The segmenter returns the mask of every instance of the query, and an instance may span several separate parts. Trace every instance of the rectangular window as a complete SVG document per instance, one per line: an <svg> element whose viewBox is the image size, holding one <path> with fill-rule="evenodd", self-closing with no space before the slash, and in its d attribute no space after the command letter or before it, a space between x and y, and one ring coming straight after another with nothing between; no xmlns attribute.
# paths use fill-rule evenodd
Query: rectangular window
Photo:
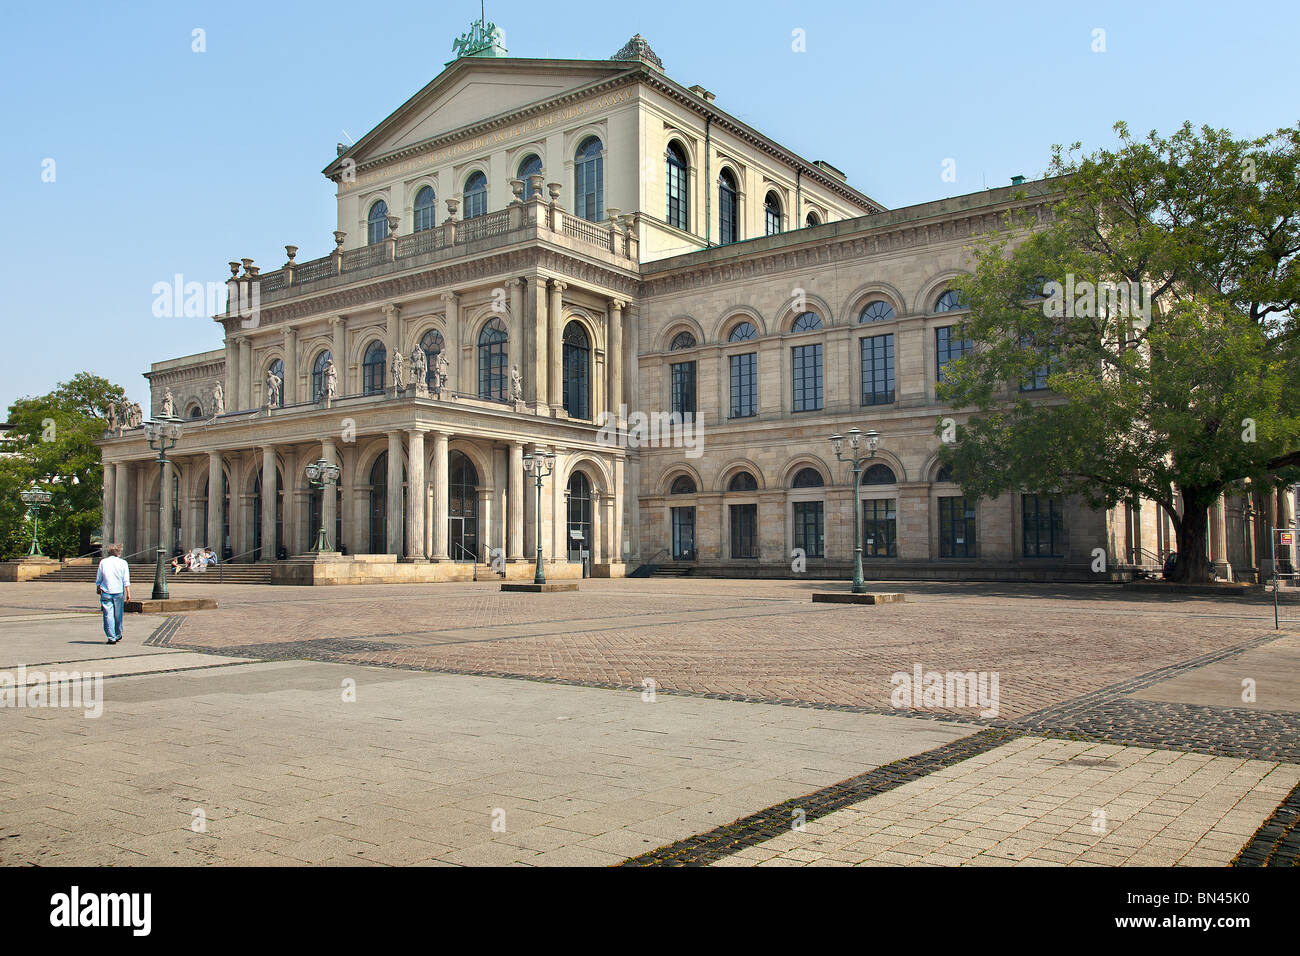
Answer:
<svg viewBox="0 0 1300 956"><path fill-rule="evenodd" d="M1022 495L1023 537L1023 554L1025 558L1051 558L1064 556L1064 517L1060 501L1056 497L1033 495Z"/></svg>
<svg viewBox="0 0 1300 956"><path fill-rule="evenodd" d="M754 559L758 558L757 539L757 504L752 504L730 505L730 550L732 559Z"/></svg>
<svg viewBox="0 0 1300 956"><path fill-rule="evenodd" d="M688 230L687 181L687 171L685 166L671 161L667 163L667 208L668 224L682 230Z"/></svg>
<svg viewBox="0 0 1300 956"><path fill-rule="evenodd" d="M823 405L822 346L820 343L811 345L793 346L792 351L792 361L793 411L798 412L804 411L821 410Z"/></svg>
<svg viewBox="0 0 1300 956"><path fill-rule="evenodd" d="M757 414L757 402L756 352L730 356L730 418L751 417Z"/></svg>
<svg viewBox="0 0 1300 956"><path fill-rule="evenodd" d="M896 550L897 516L895 499L871 499L862 502L863 525L862 540L863 554L864 558L892 558L897 556Z"/></svg>
<svg viewBox="0 0 1300 956"><path fill-rule="evenodd" d="M956 335L956 326L949 326L936 329L937 382L944 382L944 367L951 361L958 359L968 353L972 347L972 340L960 338Z"/></svg>
<svg viewBox="0 0 1300 956"><path fill-rule="evenodd" d="M793 503L793 547L804 550L805 558L824 558L824 504L820 501L798 501Z"/></svg>
<svg viewBox="0 0 1300 956"><path fill-rule="evenodd" d="M893 333L862 338L861 342L862 394L862 405L891 404L894 400L895 392L894 338Z"/></svg>
<svg viewBox="0 0 1300 956"><path fill-rule="evenodd" d="M674 560L695 560L695 507L673 507L671 511L672 535L672 555Z"/></svg>
<svg viewBox="0 0 1300 956"><path fill-rule="evenodd" d="M976 556L975 523L976 514L973 506L968 507L966 499L960 496L938 498L939 510L940 556L947 558L972 558Z"/></svg>
<svg viewBox="0 0 1300 956"><path fill-rule="evenodd" d="M691 362L676 363L671 366L672 390L672 411L683 415L688 414L694 415L696 411L696 362Z"/></svg>

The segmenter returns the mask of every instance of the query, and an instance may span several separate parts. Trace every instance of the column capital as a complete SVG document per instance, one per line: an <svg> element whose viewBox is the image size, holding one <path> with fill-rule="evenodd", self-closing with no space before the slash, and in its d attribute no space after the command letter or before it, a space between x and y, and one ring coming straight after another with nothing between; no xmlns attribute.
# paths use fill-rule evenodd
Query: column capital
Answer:
<svg viewBox="0 0 1300 956"><path fill-rule="evenodd" d="M568 283L559 279L549 279L548 284L551 290L557 292L562 292L568 287Z"/></svg>
<svg viewBox="0 0 1300 956"><path fill-rule="evenodd" d="M510 289L518 286L522 286L524 280L519 277L514 277L504 280L503 285Z"/></svg>
<svg viewBox="0 0 1300 956"><path fill-rule="evenodd" d="M610 300L610 306L612 310L620 312L626 308L628 304L628 300L616 297L612 297Z"/></svg>
<svg viewBox="0 0 1300 956"><path fill-rule="evenodd" d="M400 314L401 310L401 306L397 303L390 302L384 304L381 308L381 310L385 315Z"/></svg>
<svg viewBox="0 0 1300 956"><path fill-rule="evenodd" d="M340 314L332 315L328 318L328 322L331 327L336 327L345 324L347 320L347 316Z"/></svg>
<svg viewBox="0 0 1300 956"><path fill-rule="evenodd" d="M433 431L427 426L417 425L406 428L406 430L409 435L413 437L417 435L422 436Z"/></svg>
<svg viewBox="0 0 1300 956"><path fill-rule="evenodd" d="M440 298L445 302L450 303L454 303L458 301L459 297L459 293L452 291L445 291L440 294Z"/></svg>

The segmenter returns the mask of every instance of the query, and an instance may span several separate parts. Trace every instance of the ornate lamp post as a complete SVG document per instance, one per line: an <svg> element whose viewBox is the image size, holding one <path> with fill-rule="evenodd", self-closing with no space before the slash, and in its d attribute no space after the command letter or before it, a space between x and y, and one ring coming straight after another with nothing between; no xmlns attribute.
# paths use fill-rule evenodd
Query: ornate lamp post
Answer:
<svg viewBox="0 0 1300 956"><path fill-rule="evenodd" d="M854 500L854 537L855 557L854 578L851 590L854 594L866 593L862 563L860 481L866 470L866 463L873 458L879 442L879 435L873 428L864 434L855 426L849 430L847 441L852 454L851 458L845 456L842 451L845 440L838 432L829 437L837 459L842 462L852 461ZM864 442L867 450L865 458L860 455Z"/></svg>
<svg viewBox="0 0 1300 956"><path fill-rule="evenodd" d="M168 595L165 566L165 543L162 538L164 523L164 512L166 500L165 487L165 471L168 460L165 452L176 445L181 434L182 427L179 421L166 419L162 421L152 421L144 423L145 435L150 448L157 451L160 471L159 500L159 544L157 550L155 576L152 596L152 600L166 600Z"/></svg>
<svg viewBox="0 0 1300 956"><path fill-rule="evenodd" d="M330 493L330 489L339 479L340 469L338 465L323 458L307 465L305 469L306 477L312 486L321 490L321 517L320 528L316 545L314 550L318 552L325 552L330 550L328 537L324 517L324 506L325 496Z"/></svg>
<svg viewBox="0 0 1300 956"><path fill-rule="evenodd" d="M553 473L556 457L554 453L537 446L532 453L525 453L523 457L523 466L526 474L534 476L537 491L536 528L536 567L534 584L545 584L542 551L542 515L541 500L543 479Z"/></svg>
<svg viewBox="0 0 1300 956"><path fill-rule="evenodd" d="M33 523L33 535L31 547L28 552L29 556L44 556L39 547L38 539L39 513L40 508L50 503L52 496L50 492L33 485L30 489L20 492L19 498L28 506L28 514Z"/></svg>

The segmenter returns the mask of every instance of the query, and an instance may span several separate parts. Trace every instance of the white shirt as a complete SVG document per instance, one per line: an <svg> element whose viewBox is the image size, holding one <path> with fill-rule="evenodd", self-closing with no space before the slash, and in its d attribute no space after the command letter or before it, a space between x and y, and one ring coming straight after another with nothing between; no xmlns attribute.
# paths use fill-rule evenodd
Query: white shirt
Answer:
<svg viewBox="0 0 1300 956"><path fill-rule="evenodd" d="M111 555L102 559L98 566L96 584L104 593L115 595L123 592L130 584L130 578L129 565L122 558Z"/></svg>

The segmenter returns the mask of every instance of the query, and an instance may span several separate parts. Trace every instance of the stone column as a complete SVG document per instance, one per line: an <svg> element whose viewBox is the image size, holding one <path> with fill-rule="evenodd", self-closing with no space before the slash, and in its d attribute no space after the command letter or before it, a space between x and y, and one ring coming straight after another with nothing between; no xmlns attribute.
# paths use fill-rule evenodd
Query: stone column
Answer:
<svg viewBox="0 0 1300 956"><path fill-rule="evenodd" d="M129 525L129 513L131 489L130 466L124 462L117 462L114 468L116 475L114 486L114 513L113 528L117 543L121 543L125 549L139 540L128 542L127 538L132 538Z"/></svg>
<svg viewBox="0 0 1300 956"><path fill-rule="evenodd" d="M1231 568L1228 558L1226 528L1225 499L1221 494L1211 506L1209 517L1209 540L1210 558L1219 577L1223 580L1231 580Z"/></svg>
<svg viewBox="0 0 1300 956"><path fill-rule="evenodd" d="M116 479L117 471L115 463L103 462L102 466L103 474L101 509L101 541L104 547L115 541L114 513L116 502Z"/></svg>
<svg viewBox="0 0 1300 956"><path fill-rule="evenodd" d="M277 476L275 448L270 445L261 446L263 459L262 464L262 508L260 561L264 562L277 560L276 534Z"/></svg>
<svg viewBox="0 0 1300 956"><path fill-rule="evenodd" d="M523 453L523 443L516 441L511 443L508 465L508 521L506 538L508 559L519 560L524 557L524 539L525 485L522 459Z"/></svg>
<svg viewBox="0 0 1300 956"><path fill-rule="evenodd" d="M347 324L346 317L338 315L329 319L332 335L331 357L335 365L338 377L336 389L336 397L341 397L350 393L349 365L347 355Z"/></svg>
<svg viewBox="0 0 1300 956"><path fill-rule="evenodd" d="M252 408L253 402L252 347L248 337L240 337L239 342L239 392L237 393L238 409L242 410Z"/></svg>
<svg viewBox="0 0 1300 956"><path fill-rule="evenodd" d="M434 488L433 507L433 559L439 561L448 561L449 532L448 519L449 489L448 433L435 430L434 438L433 484Z"/></svg>
<svg viewBox="0 0 1300 956"><path fill-rule="evenodd" d="M511 365L519 365L522 376L524 369L524 364L520 361L522 352L523 332L523 281L519 278L510 278L505 283L508 292L509 308L508 325L510 356Z"/></svg>
<svg viewBox="0 0 1300 956"><path fill-rule="evenodd" d="M209 453L207 538L209 545L220 559L224 559L223 549L224 545L223 532L224 528L223 515L224 502L222 456L220 452L212 451Z"/></svg>
<svg viewBox="0 0 1300 956"><path fill-rule="evenodd" d="M521 325L526 325L528 330L521 343L520 352L520 363L521 373L524 377L524 398L543 406L548 403L548 390L547 378L549 365L547 349L547 307L546 278L532 274L528 279L528 287L525 294L525 320Z"/></svg>
<svg viewBox="0 0 1300 956"><path fill-rule="evenodd" d="M238 339L228 336L225 341L226 363L226 380L223 386L224 392L224 400L229 411L232 406L238 406L240 393L239 362L240 352Z"/></svg>
<svg viewBox="0 0 1300 956"><path fill-rule="evenodd" d="M613 461L614 488L612 496L612 518L610 528L611 546L611 563L621 563L625 562L624 534L625 492L625 472L624 459L616 456Z"/></svg>
<svg viewBox="0 0 1300 956"><path fill-rule="evenodd" d="M284 332L284 351L282 392L283 402L286 406L294 403L300 400L298 394L297 330L293 328L286 328Z"/></svg>
<svg viewBox="0 0 1300 956"><path fill-rule="evenodd" d="M608 498L595 489L592 489L591 496L591 540L588 546L590 551L590 560L593 567L604 562L603 531L606 525L602 518L602 513Z"/></svg>
<svg viewBox="0 0 1300 956"><path fill-rule="evenodd" d="M1276 490L1276 527L1280 529L1291 529L1294 525L1294 514L1292 510L1292 500L1289 486L1279 486ZM1293 547L1287 547L1277 544L1278 573L1292 573L1294 569L1295 556Z"/></svg>
<svg viewBox="0 0 1300 956"><path fill-rule="evenodd" d="M492 490L487 487L480 487L476 489L478 501L479 536L478 534L479 550L478 560L482 563L490 563L491 559L490 555L492 527L491 515L492 511Z"/></svg>
<svg viewBox="0 0 1300 956"><path fill-rule="evenodd" d="M549 402L553 407L562 407L563 398L562 369L562 295L568 284L558 280L549 280L549 299L547 311L549 333L547 339Z"/></svg>
<svg viewBox="0 0 1300 956"><path fill-rule="evenodd" d="M624 418L621 406L624 404L623 381L622 311L626 303L622 300L615 299L610 302L609 323L609 336L606 365L609 383L608 411L621 422Z"/></svg>
<svg viewBox="0 0 1300 956"><path fill-rule="evenodd" d="M460 323L459 298L455 292L445 292L440 294L445 306L447 334L445 338L445 347L447 355L449 376L448 386L450 390L476 394L476 385L472 384L473 376L467 377L462 368L464 363L462 344L463 336Z"/></svg>
<svg viewBox="0 0 1300 956"><path fill-rule="evenodd" d="M408 430L408 487L407 542L406 556L411 559L423 560L426 556L425 549L425 505L426 497L424 431L418 427Z"/></svg>
<svg viewBox="0 0 1300 956"><path fill-rule="evenodd" d="M403 465L402 444L403 433L399 430L388 431L387 484L387 525L386 546L387 552L399 556L403 554L402 539L404 527L404 514L402 490Z"/></svg>

